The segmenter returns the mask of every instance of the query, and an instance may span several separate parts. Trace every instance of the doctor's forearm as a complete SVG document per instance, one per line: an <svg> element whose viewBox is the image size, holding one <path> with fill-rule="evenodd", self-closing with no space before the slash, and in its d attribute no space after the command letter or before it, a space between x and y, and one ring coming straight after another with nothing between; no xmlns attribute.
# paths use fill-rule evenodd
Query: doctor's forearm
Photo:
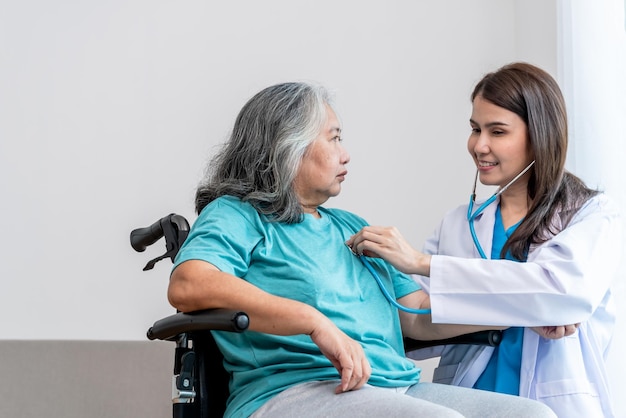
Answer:
<svg viewBox="0 0 626 418"><path fill-rule="evenodd" d="M433 257L429 254L425 254L416 250L411 257L406 257L402 260L411 260L405 265L390 257L385 260L390 263L396 268L404 273L409 274L416 274L421 276L430 277L430 264Z"/></svg>
<svg viewBox="0 0 626 418"><path fill-rule="evenodd" d="M430 315L418 315L417 319L414 323L413 327L406 333L408 337L420 340L436 340L449 338L480 331L489 330L503 330L509 327L473 325L441 324L433 324L432 319Z"/></svg>
<svg viewBox="0 0 626 418"><path fill-rule="evenodd" d="M420 252L416 252L413 261L412 265L405 273L421 275L421 276L430 277L430 271L432 255Z"/></svg>
<svg viewBox="0 0 626 418"><path fill-rule="evenodd" d="M404 311L399 311L400 320L404 336L419 340L435 340L453 337L460 335L484 330L495 329L505 329L508 327L496 326L470 325L442 324L433 324L431 314L415 314ZM431 308L430 299L426 293L422 291L417 291L398 299L399 304L415 309L426 309Z"/></svg>

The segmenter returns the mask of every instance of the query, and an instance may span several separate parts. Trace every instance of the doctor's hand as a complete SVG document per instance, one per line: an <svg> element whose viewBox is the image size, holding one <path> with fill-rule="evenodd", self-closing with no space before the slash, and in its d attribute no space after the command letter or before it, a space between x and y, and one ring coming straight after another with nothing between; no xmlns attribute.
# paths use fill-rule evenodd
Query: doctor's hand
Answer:
<svg viewBox="0 0 626 418"><path fill-rule="evenodd" d="M411 274L419 274L425 276L429 276L430 272L430 262L431 256L420 252L416 250L409 244L395 227L366 226L347 240L346 243L356 255L364 255L370 257L382 258L404 273Z"/></svg>
<svg viewBox="0 0 626 418"><path fill-rule="evenodd" d="M575 324L560 326L552 326L532 327L531 329L539 335L544 338L549 339L559 339L563 337L569 336L575 333L577 328L581 324L577 323L579 324Z"/></svg>

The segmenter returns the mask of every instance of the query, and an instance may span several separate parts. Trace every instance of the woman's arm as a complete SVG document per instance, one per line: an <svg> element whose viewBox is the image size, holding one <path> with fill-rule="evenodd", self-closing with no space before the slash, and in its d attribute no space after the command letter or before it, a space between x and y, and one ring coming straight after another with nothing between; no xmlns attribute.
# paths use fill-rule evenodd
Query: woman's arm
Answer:
<svg viewBox="0 0 626 418"><path fill-rule="evenodd" d="M526 263L504 260L485 260L477 258L454 238L459 235L464 222L463 213L455 213L445 224L447 241L437 243L437 250L449 255L429 255L415 250L408 245L395 228L377 227L364 228L347 241L354 251L384 258L402 271L423 276L419 281L431 297L434 320L438 322L467 323L487 323L497 325L540 327L556 323L575 324L585 321L602 303L613 280L622 252L620 213L610 201L599 197L586 204L572 220L568 226L550 240L531 250ZM441 309L442 306L454 306L454 309Z"/></svg>
<svg viewBox="0 0 626 418"><path fill-rule="evenodd" d="M509 327L484 326L476 325L440 324L436 324L432 323L432 317L428 314L411 314L400 310L399 312L403 336L422 341L437 340L449 338L478 331L491 330L503 330ZM554 326L532 327L531 329L540 336L547 339L557 339L574 334L580 324L572 324L570 325ZM399 299L398 302L403 305L415 309L426 309L430 308L429 297L424 291L417 291Z"/></svg>
<svg viewBox="0 0 626 418"><path fill-rule="evenodd" d="M222 272L208 262L197 260L189 260L176 267L171 276L168 291L168 298L172 306L183 312L188 312L206 309L221 308L245 310L252 320L249 329L256 331L281 335L311 334L316 324L322 321L322 315L310 306L291 300L280 298L272 295L245 281L230 274ZM293 314L295 318L290 321L279 320L288 314Z"/></svg>
<svg viewBox="0 0 626 418"><path fill-rule="evenodd" d="M399 313L403 336L418 340L425 340L423 341L444 339L474 332L486 330L502 330L508 328L506 327L471 325L441 324L433 324L431 314L413 314L400 310ZM398 299L399 303L407 307L415 309L425 309L430 308L430 301L428 295L422 290L410 294Z"/></svg>
<svg viewBox="0 0 626 418"><path fill-rule="evenodd" d="M250 330L260 332L279 335L292 335L307 334L339 372L341 376L341 383L337 388L337 392L359 389L367 382L371 373L371 368L360 344L346 335L325 316L313 307L297 301L272 295L237 277L220 271L210 263L199 260L188 260L176 267L171 276L168 291L168 298L172 306L183 312L217 308L236 309L246 312L250 319Z"/></svg>

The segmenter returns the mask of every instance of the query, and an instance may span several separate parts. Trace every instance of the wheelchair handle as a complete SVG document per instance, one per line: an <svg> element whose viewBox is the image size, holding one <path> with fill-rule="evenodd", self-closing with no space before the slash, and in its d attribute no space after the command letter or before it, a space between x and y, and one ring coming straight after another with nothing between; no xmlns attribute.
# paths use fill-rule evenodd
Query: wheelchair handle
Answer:
<svg viewBox="0 0 626 418"><path fill-rule="evenodd" d="M138 252L143 252L148 247L162 237L165 237L166 249L166 253L148 262L144 268L144 271L152 269L156 263L168 257L173 261L188 235L190 229L189 224L183 216L172 213L160 219L148 227L135 229L130 234L130 242L132 247Z"/></svg>
<svg viewBox="0 0 626 418"><path fill-rule="evenodd" d="M180 215L174 214L172 213L158 220L148 227L140 228L131 231L130 238L132 248L139 252L143 252L149 246L165 235L167 226L171 225L176 228L176 231L189 231L189 225L185 218Z"/></svg>
<svg viewBox="0 0 626 418"><path fill-rule="evenodd" d="M151 245L163 236L163 229L161 225L161 220L159 220L154 223L148 227L135 229L136 230L131 231L130 239L132 248L139 252L143 252L147 247Z"/></svg>

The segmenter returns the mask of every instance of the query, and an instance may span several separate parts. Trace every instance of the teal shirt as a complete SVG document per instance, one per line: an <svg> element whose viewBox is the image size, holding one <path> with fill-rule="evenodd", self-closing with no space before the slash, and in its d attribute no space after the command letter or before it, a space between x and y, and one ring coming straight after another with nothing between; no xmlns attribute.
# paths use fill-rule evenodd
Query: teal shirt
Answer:
<svg viewBox="0 0 626 418"><path fill-rule="evenodd" d="M474 388L515 395L519 395L519 389L523 335L523 327L511 327L503 332L503 338L499 346L495 348L494 352L487 366L475 384ZM505 231L500 210L500 205L496 211L496 217L494 228L491 259L501 259L500 253L505 243L518 226L521 221L506 230ZM506 259L517 261L509 253L506 253Z"/></svg>
<svg viewBox="0 0 626 418"><path fill-rule="evenodd" d="M186 260L197 259L209 262L222 271L235 275L274 295L300 301L316 308L348 335L361 343L372 368L369 384L384 387L408 386L419 382L420 370L405 356L398 313L384 297L376 282L360 261L344 244L349 237L367 224L362 218L345 211L320 207L321 220L305 214L303 222L295 224L270 222L249 204L228 195L209 203L200 214L175 260L174 268ZM338 372L307 335L281 336L248 331L242 333L212 332L225 358L225 367L231 373L230 394L225 417L247 417L272 397L294 385L309 381L339 379ZM419 286L410 278L380 260L371 259L391 294L397 299L418 290Z"/></svg>

